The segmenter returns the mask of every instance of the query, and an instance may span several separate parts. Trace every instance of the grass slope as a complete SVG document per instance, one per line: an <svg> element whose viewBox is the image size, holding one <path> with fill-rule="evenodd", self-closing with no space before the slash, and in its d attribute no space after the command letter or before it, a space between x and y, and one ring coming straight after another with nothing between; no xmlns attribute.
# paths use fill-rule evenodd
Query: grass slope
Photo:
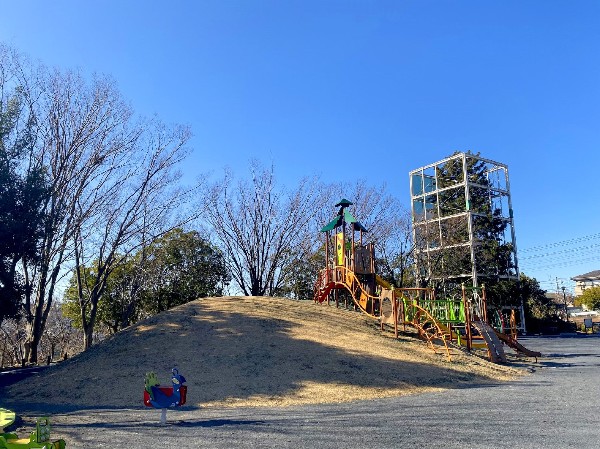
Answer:
<svg viewBox="0 0 600 449"><path fill-rule="evenodd" d="M64 410L142 408L143 381L146 371L155 371L164 384L168 382L171 368L176 366L186 378L189 392L187 405L204 407L282 405L340 402L402 395L447 388L459 388L511 379L524 372L512 367L495 365L475 356L456 350L450 363L443 354L430 351L423 342L409 336L394 339L392 333L381 333L376 322L361 314L311 302L261 297L224 297L200 299L165 312L132 326L81 354L2 390L1 404L20 410Z"/></svg>

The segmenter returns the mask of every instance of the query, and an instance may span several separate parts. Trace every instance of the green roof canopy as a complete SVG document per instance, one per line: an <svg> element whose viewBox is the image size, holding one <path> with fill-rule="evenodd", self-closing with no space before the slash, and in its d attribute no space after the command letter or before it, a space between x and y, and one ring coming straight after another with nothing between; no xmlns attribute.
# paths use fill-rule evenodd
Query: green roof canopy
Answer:
<svg viewBox="0 0 600 449"><path fill-rule="evenodd" d="M346 207L354 204L348 200L344 198L338 202L334 207L339 207L337 206Z"/></svg>
<svg viewBox="0 0 600 449"><path fill-rule="evenodd" d="M353 223L357 222L356 218L347 210L344 210L344 221L347 223Z"/></svg>
<svg viewBox="0 0 600 449"><path fill-rule="evenodd" d="M356 221L357 222L353 223L353 229L356 231L361 231L367 233L368 231L360 222Z"/></svg>
<svg viewBox="0 0 600 449"><path fill-rule="evenodd" d="M353 230L357 231L368 232L366 228L359 222L356 219L349 211L345 210L343 212L343 216L340 214L338 215L331 221L321 229L321 232L327 232L339 227L344 223L352 224Z"/></svg>
<svg viewBox="0 0 600 449"><path fill-rule="evenodd" d="M338 215L330 222L321 229L321 232L325 232L330 231L342 225L342 216Z"/></svg>

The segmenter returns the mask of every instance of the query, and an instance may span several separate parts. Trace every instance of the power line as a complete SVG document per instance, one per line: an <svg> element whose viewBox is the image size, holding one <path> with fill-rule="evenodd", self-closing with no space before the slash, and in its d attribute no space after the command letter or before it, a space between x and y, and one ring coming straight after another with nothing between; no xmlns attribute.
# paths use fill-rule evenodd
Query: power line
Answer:
<svg viewBox="0 0 600 449"><path fill-rule="evenodd" d="M592 234L567 240L540 245L526 248L518 251L522 253L525 252L533 252L555 247L559 246L563 246L575 243L582 242L588 242L595 239L600 239L600 233L595 233L597 234Z"/></svg>
<svg viewBox="0 0 600 449"><path fill-rule="evenodd" d="M583 264L589 262L600 261L600 258L597 256L587 258L572 260L560 260L553 263L552 262L545 264L541 263L536 265L522 264L520 267L520 271L535 270L551 268L556 268L575 267Z"/></svg>
<svg viewBox="0 0 600 449"><path fill-rule="evenodd" d="M543 257L547 257L555 255L572 253L582 251L589 252L595 248L600 248L600 243L581 247L578 247L557 251L541 254L534 254L519 258L522 260L533 259Z"/></svg>
<svg viewBox="0 0 600 449"><path fill-rule="evenodd" d="M519 254L526 254L518 258L521 271L533 271L545 269L553 269L570 267L574 267L591 262L600 262L600 233L596 233L588 235L531 247L519 250Z"/></svg>
<svg viewBox="0 0 600 449"><path fill-rule="evenodd" d="M596 259L600 259L596 253L590 252L581 252L577 253L573 253L561 256L562 257L542 257L523 261L522 265L532 266L532 267L549 264L559 263L564 262L568 262L577 263L585 261L590 261Z"/></svg>

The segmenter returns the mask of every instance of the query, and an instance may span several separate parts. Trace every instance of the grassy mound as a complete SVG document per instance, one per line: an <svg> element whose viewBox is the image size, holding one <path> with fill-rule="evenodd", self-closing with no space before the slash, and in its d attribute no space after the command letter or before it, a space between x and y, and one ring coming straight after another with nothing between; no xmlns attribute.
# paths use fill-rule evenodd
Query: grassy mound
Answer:
<svg viewBox="0 0 600 449"><path fill-rule="evenodd" d="M201 299L178 307L136 324L77 356L6 388L1 392L2 404L20 410L63 410L141 408L145 373L154 370L165 385L170 381L170 369L176 366L187 379L188 391L187 406L245 406L309 404L339 402L395 396L449 388L458 388L511 379L524 372L515 368L496 365L456 350L450 363L442 353L436 354L422 342L410 336L394 339L392 334L380 332L377 322L361 314L311 302L261 297L225 297Z"/></svg>

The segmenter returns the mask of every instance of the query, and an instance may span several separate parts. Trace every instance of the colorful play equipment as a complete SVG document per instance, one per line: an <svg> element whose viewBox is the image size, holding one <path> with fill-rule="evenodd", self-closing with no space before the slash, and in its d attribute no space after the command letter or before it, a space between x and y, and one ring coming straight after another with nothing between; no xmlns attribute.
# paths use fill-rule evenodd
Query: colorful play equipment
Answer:
<svg viewBox="0 0 600 449"><path fill-rule="evenodd" d="M161 409L161 413L160 424L166 424L166 417L167 409L181 406L185 404L187 393L187 386L183 384L186 382L185 377L179 374L177 368L172 368L171 386L160 385L156 373L152 372L146 373L145 378L144 403L147 407L151 407Z"/></svg>
<svg viewBox="0 0 600 449"><path fill-rule="evenodd" d="M66 445L65 441L61 439L57 440L51 441L50 436L50 422L48 417L38 418L36 424L36 430L31 433L29 438L20 438L14 433L6 433L4 429L14 423L16 416L14 412L0 407L0 449L65 449Z"/></svg>
<svg viewBox="0 0 600 449"><path fill-rule="evenodd" d="M488 323L485 287L471 288L462 285L462 298L437 299L432 288L396 288L378 275L375 269L375 255L373 243L365 244L363 240L367 229L347 210L352 203L345 198L334 206L339 208L336 217L321 229L325 236L325 267L319 271L314 290L314 302L321 303L334 301L340 307L340 291L348 291L351 304L357 309L380 322L381 329L392 328L397 339L401 328L406 333L406 326L411 326L433 351L443 351L450 361L451 349L463 347L470 351L476 348L486 348L490 360L497 363L507 362L503 347L505 343L520 353L537 358L542 354L527 349L517 342L516 326L507 333L501 332L507 330L505 324L499 331Z"/></svg>

